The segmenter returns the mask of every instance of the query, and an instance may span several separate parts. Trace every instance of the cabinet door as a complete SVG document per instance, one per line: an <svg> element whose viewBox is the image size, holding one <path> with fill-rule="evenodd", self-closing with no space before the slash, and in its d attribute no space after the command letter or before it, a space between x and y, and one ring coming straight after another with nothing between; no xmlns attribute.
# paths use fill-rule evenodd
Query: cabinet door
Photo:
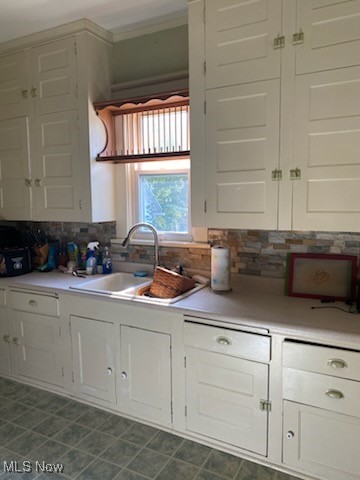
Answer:
<svg viewBox="0 0 360 480"><path fill-rule="evenodd" d="M2 219L17 220L31 220L31 215L32 196L30 185L30 162L28 117L23 117L14 119L0 121L0 215Z"/></svg>
<svg viewBox="0 0 360 480"><path fill-rule="evenodd" d="M9 374L11 370L10 351L10 333L8 323L7 315L7 311L5 307L0 306L0 372L2 373ZM5 291L0 289L0 297L5 299Z"/></svg>
<svg viewBox="0 0 360 480"><path fill-rule="evenodd" d="M296 73L300 74L327 70L358 65L360 64L360 0L297 0L297 31L304 30L304 42L296 47Z"/></svg>
<svg viewBox="0 0 360 480"><path fill-rule="evenodd" d="M301 168L301 178L293 181L293 230L360 231L360 161L359 157L360 145L360 66L351 68L300 76L296 77L295 90L294 166Z"/></svg>
<svg viewBox="0 0 360 480"><path fill-rule="evenodd" d="M284 401L284 425L283 458L284 463L297 469L331 480L354 480L360 478L360 458L359 454L360 434L360 419L305 405Z"/></svg>
<svg viewBox="0 0 360 480"><path fill-rule="evenodd" d="M61 333L57 318L23 312L13 311L11 313L13 350L16 364L16 369L18 375L60 386L63 386L62 352L60 346L60 339Z"/></svg>
<svg viewBox="0 0 360 480"><path fill-rule="evenodd" d="M44 221L71 221L80 220L81 216L80 190L81 181L80 172L78 115L77 109L69 111L37 116L35 122L33 132L36 137L36 148L32 154L33 166L34 203L36 211L36 219Z"/></svg>
<svg viewBox="0 0 360 480"><path fill-rule="evenodd" d="M250 228L273 229L277 227L278 182L272 180L272 171L279 167L279 97L280 83L278 79L264 82L216 89L207 92L206 139L206 222L208 227L227 228Z"/></svg>
<svg viewBox="0 0 360 480"><path fill-rule="evenodd" d="M0 57L0 119L9 119L24 116L27 114L29 98L30 95L28 89L26 74L26 56L24 50L16 53Z"/></svg>
<svg viewBox="0 0 360 480"><path fill-rule="evenodd" d="M32 76L33 82L30 93L34 100L35 111L36 115L62 111L77 107L77 82L76 59L76 44L75 39L70 37L36 47L31 50L32 62Z"/></svg>
<svg viewBox="0 0 360 480"><path fill-rule="evenodd" d="M206 5L206 88L211 88L276 78L280 78L280 49L274 49L274 40L281 31L281 0L254 0L250 2L246 0L207 0Z"/></svg>
<svg viewBox="0 0 360 480"><path fill-rule="evenodd" d="M267 453L267 412L260 409L260 400L268 399L268 365L187 347L186 352L186 387L187 409L187 430L194 432L264 455Z"/></svg>
<svg viewBox="0 0 360 480"><path fill-rule="evenodd" d="M114 341L114 324L75 316L71 316L71 332L73 359L73 373L74 389L80 393L116 404L115 381L115 364Z"/></svg>
<svg viewBox="0 0 360 480"><path fill-rule="evenodd" d="M121 326L121 390L123 410L130 414L166 425L171 424L171 368L170 335L125 326Z"/></svg>

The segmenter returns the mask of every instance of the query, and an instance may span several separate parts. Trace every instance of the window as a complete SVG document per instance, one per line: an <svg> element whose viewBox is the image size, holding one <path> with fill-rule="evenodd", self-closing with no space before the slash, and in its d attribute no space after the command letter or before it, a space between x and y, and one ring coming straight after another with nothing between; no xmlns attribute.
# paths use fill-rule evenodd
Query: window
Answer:
<svg viewBox="0 0 360 480"><path fill-rule="evenodd" d="M163 239L176 240L191 240L190 199L190 168L189 145L189 102L182 97L172 97L163 104L159 105L159 101L151 101L142 106L143 110L133 104L124 105L124 113L116 117L115 124L117 153L127 160L128 214L128 225L141 222L151 223L158 231ZM150 233L145 229L137 234L145 239Z"/></svg>
<svg viewBox="0 0 360 480"><path fill-rule="evenodd" d="M145 162L132 164L127 166L128 191L129 215L131 224L139 222L152 223L164 239L175 240L191 240L190 197L190 159L182 159L157 162ZM145 228L139 235L146 238L148 233Z"/></svg>

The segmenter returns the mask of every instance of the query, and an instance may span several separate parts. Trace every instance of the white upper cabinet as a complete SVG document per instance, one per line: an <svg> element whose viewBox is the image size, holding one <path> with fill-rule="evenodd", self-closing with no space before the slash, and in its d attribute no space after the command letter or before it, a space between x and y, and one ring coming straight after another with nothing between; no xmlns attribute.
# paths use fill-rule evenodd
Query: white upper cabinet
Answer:
<svg viewBox="0 0 360 480"><path fill-rule="evenodd" d="M217 228L242 228L347 231L360 231L360 162L359 158L360 134L359 123L360 69L360 0L255 0L250 2L237 0L191 0L189 4L190 41L196 39L197 45L190 45L190 78L192 159L192 197L195 225ZM203 73L197 66L204 61ZM203 213L198 205L204 205Z"/></svg>
<svg viewBox="0 0 360 480"><path fill-rule="evenodd" d="M304 37L296 47L296 74L302 74L352 66L360 64L360 0L297 0L297 33L303 32Z"/></svg>
<svg viewBox="0 0 360 480"><path fill-rule="evenodd" d="M360 66L301 76L297 76L295 84L295 123L294 146L294 163L301 171L301 179L293 181L293 228L301 230L360 230L360 163L359 159L360 145Z"/></svg>
<svg viewBox="0 0 360 480"><path fill-rule="evenodd" d="M94 222L115 220L114 205L113 166L96 163L96 156L102 149L106 141L106 132L101 120L96 116L92 106L94 102L109 98L111 78L110 69L111 42L106 32L87 21L79 21L79 26L72 25L73 33L65 35L70 27L63 26L64 36L59 38L59 30L52 36L52 29L29 38L28 43L18 40L0 46L0 51L18 49L21 44L22 50L0 56L0 135L8 137L0 146L0 187L2 194L0 201L0 218L5 220L68 221L79 221ZM14 122L22 131L14 130ZM105 183L107 195L103 195ZM30 42L35 37L36 45Z"/></svg>
<svg viewBox="0 0 360 480"><path fill-rule="evenodd" d="M80 204L81 200L81 193L79 187L81 179L81 171L78 159L79 155L79 143L78 110L73 110L37 116L34 125L37 133L36 138L37 142L36 146L37 156L33 161L34 203L37 217L45 221L70 221L74 218L81 216Z"/></svg>
<svg viewBox="0 0 360 480"><path fill-rule="evenodd" d="M271 181L271 170L277 169L279 154L279 79L211 90L207 92L206 139L207 195L208 225L212 227L237 227L240 222L251 228L277 228L277 214L278 182Z"/></svg>
<svg viewBox="0 0 360 480"><path fill-rule="evenodd" d="M77 106L77 98L76 41L74 37L70 37L33 48L31 52L32 68L32 83L30 94L34 99L35 111L36 115L72 109Z"/></svg>
<svg viewBox="0 0 360 480"><path fill-rule="evenodd" d="M27 220L31 219L32 202L32 191L30 187L31 183L30 164L29 133L29 124L27 116L13 119L0 121L0 218L4 218L2 212L7 212L7 215L13 220Z"/></svg>
<svg viewBox="0 0 360 480"><path fill-rule="evenodd" d="M0 57L0 119L18 117L26 115L28 107L29 97L30 93L28 87L26 55L24 51L17 52Z"/></svg>
<svg viewBox="0 0 360 480"><path fill-rule="evenodd" d="M246 0L208 0L205 7L206 43L206 88L211 88L280 77L280 52L274 48L274 41L281 31L281 0L254 0L250 2Z"/></svg>

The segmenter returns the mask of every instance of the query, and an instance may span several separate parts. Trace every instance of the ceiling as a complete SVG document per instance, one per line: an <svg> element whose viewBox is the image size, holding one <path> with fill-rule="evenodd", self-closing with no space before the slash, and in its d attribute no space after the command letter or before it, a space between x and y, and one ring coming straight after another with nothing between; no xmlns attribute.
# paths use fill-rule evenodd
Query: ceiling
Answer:
<svg viewBox="0 0 360 480"><path fill-rule="evenodd" d="M187 0L181 0L47 0L0 0L0 43L16 38L60 25L83 18L87 18L102 27L116 34L158 23L175 19L186 14Z"/></svg>

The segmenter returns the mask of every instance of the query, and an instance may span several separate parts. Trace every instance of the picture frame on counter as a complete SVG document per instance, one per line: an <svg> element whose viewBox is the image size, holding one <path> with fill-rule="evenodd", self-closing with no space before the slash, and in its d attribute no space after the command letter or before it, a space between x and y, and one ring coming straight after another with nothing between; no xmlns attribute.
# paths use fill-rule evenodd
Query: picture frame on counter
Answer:
<svg viewBox="0 0 360 480"><path fill-rule="evenodd" d="M356 295L357 261L357 257L350 255L324 254L290 253L287 258L286 292L289 296L339 301L354 300Z"/></svg>

